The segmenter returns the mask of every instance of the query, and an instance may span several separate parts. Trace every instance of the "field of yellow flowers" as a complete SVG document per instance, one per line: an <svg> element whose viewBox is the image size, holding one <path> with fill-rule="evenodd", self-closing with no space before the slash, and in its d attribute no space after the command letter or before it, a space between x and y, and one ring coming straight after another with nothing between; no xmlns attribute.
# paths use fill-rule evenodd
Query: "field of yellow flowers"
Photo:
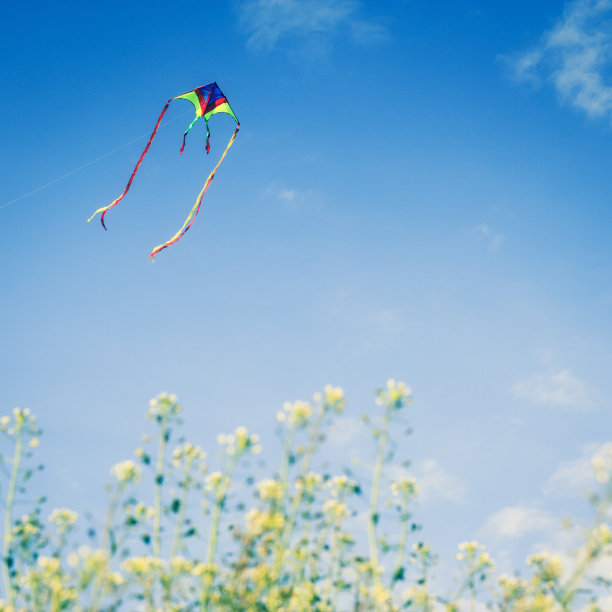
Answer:
<svg viewBox="0 0 612 612"><path fill-rule="evenodd" d="M581 547L562 557L544 552L528 557L525 571L495 577L495 563L481 545L474 541L460 543L455 557L462 576L453 592L434 592L430 577L438 558L427 542L418 540L418 528L412 520L411 507L420 490L411 477L390 483L385 471L394 460L394 424L412 403L410 388L393 380L376 392L376 414L363 420L371 432L375 456L368 491L347 472L335 475L316 472L324 456L326 435L335 417L346 409L343 390L328 386L310 402L286 403L276 415L282 434L282 453L279 466L265 478L248 477L246 486L236 476L249 458L262 452L259 437L242 427L217 439L222 453L212 468L203 449L180 437L181 409L174 395L161 394L150 402L147 418L154 424L155 435L145 436L134 457L112 466L104 527L79 537L85 528L76 512L66 508L43 511L44 499L18 517L15 505L35 471L33 460L40 434L36 419L28 410L17 409L0 419L0 429L5 436L2 458L7 482L2 483L4 512L2 580L5 588L0 610L9 611L244 611L326 612L331 611L455 611L544 612L576 610L610 612L612 533L607 525L612 497L612 450L594 458L593 526L585 530ZM393 520L380 512L385 500L395 512Z"/></svg>

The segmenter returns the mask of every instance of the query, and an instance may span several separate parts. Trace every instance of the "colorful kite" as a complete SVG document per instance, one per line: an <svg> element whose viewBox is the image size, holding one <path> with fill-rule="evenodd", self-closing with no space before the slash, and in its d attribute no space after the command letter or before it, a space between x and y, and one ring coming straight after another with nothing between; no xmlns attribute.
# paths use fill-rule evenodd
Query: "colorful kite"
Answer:
<svg viewBox="0 0 612 612"><path fill-rule="evenodd" d="M235 139L240 127L239 122L223 93L215 82L198 88L170 99L166 103L158 119L154 129L136 165L122 194L109 205L98 209L87 221L92 221L96 214L101 213L101 223L105 230L107 229L104 221L105 213L121 201L128 191L142 161L154 139L162 119L172 100L182 99L187 100L193 104L197 115L185 131L180 151L182 155L185 145L185 140L188 133L199 118L203 117L206 125L206 153L210 152L210 132L207 120L215 113L226 113L232 116L236 122L237 126L218 162L208 177L195 203L183 225L172 238L154 248L150 255L153 261L155 255L180 239L192 225L199 211L203 197L217 170Z"/></svg>

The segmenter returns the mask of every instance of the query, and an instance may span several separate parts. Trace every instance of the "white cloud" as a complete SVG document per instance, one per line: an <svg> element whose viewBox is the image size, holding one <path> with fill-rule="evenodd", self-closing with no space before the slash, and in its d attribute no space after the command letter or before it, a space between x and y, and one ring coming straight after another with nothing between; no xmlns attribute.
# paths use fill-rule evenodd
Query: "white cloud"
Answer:
<svg viewBox="0 0 612 612"><path fill-rule="evenodd" d="M606 76L612 63L612 23L611 18L612 0L577 0L568 4L562 16L551 30L545 33L536 47L508 61L515 76L518 80L530 80L536 82L542 79L551 83L564 101L581 110L591 117L603 117L612 123L612 86L606 83Z"/></svg>
<svg viewBox="0 0 612 612"><path fill-rule="evenodd" d="M478 236L482 240L486 242L492 249L499 248L506 238L504 234L498 232L485 223L481 223L472 228L472 232Z"/></svg>
<svg viewBox="0 0 612 612"><path fill-rule="evenodd" d="M278 200L286 210L295 211L306 206L319 206L321 203L321 198L319 194L313 191L301 191L296 189L290 188L278 183L273 183L264 190L264 196Z"/></svg>
<svg viewBox="0 0 612 612"><path fill-rule="evenodd" d="M405 326L403 315L399 309L379 309L377 310L371 310L370 317L374 325L374 326L385 332L400 332L404 330Z"/></svg>
<svg viewBox="0 0 612 612"><path fill-rule="evenodd" d="M402 341L403 334L407 326L406 315L403 309L395 307L393 303L380 300L364 299L360 292L345 288L339 288L331 297L329 307L329 316L333 321L336 327L338 347L355 355L362 354L388 346Z"/></svg>
<svg viewBox="0 0 612 612"><path fill-rule="evenodd" d="M415 462L411 468L407 468L397 465L391 465L386 468L387 474L391 480L397 480L408 477L414 477L419 491L418 500L424 503L436 500L443 500L457 502L463 501L466 495L466 491L464 483L453 475L435 459L429 458Z"/></svg>
<svg viewBox="0 0 612 612"><path fill-rule="evenodd" d="M332 440L335 447L349 447L357 449L358 446L362 444L365 437L368 431L361 419L357 417L348 415L344 415L337 418L331 426L328 437Z"/></svg>
<svg viewBox="0 0 612 612"><path fill-rule="evenodd" d="M537 375L518 381L512 388L513 392L520 398L529 400L537 404L566 408L575 408L586 410L598 405L598 391L579 378L568 368L560 371Z"/></svg>
<svg viewBox="0 0 612 612"><path fill-rule="evenodd" d="M501 538L515 538L523 536L530 533L547 532L559 527L559 521L552 516L549 512L540 508L519 504L514 506L508 506L503 508L488 518L484 526L481 531L487 536Z"/></svg>
<svg viewBox="0 0 612 612"><path fill-rule="evenodd" d="M440 464L434 459L426 459L415 464L415 475L418 485L421 489L421 498L424 500L435 498L453 501L462 501L465 497L465 486L459 479L452 475Z"/></svg>
<svg viewBox="0 0 612 612"><path fill-rule="evenodd" d="M320 51L325 50L333 37L344 29L356 43L385 40L388 35L384 27L361 18L359 14L362 3L357 0L246 0L240 4L241 22L248 36L247 42L250 47L265 51L272 51L282 39L291 38L294 45L296 38L306 43L310 50L316 48Z"/></svg>
<svg viewBox="0 0 612 612"><path fill-rule="evenodd" d="M553 495L572 498L578 495L582 495L589 490L594 488L595 482L592 464L592 458L596 455L602 454L607 449L609 445L598 443L590 443L582 447L582 453L580 458L574 460L561 462L558 468L544 484L542 490L545 495Z"/></svg>

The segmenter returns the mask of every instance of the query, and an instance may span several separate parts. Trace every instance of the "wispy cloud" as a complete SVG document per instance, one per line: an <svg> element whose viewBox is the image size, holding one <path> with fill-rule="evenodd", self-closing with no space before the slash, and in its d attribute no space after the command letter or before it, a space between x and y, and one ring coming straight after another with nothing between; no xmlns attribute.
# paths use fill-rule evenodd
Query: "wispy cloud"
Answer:
<svg viewBox="0 0 612 612"><path fill-rule="evenodd" d="M416 479L421 491L421 498L425 501L432 499L440 499L458 502L463 501L466 495L466 489L464 483L457 477L453 475L435 459L430 458L416 463L414 470Z"/></svg>
<svg viewBox="0 0 612 612"><path fill-rule="evenodd" d="M363 445L368 436L368 431L361 419L355 416L348 415L344 415L337 418L334 423L330 426L330 437L333 439L335 447L350 447L350 450L354 450L363 449Z"/></svg>
<svg viewBox="0 0 612 612"><path fill-rule="evenodd" d="M593 442L583 446L581 456L577 459L561 462L558 468L546 482L543 486L542 491L545 495L549 495L573 498L578 495L582 495L594 488L595 482L592 458L609 451L611 445Z"/></svg>
<svg viewBox="0 0 612 612"><path fill-rule="evenodd" d="M605 81L612 61L612 0L577 0L568 4L562 16L551 30L545 33L535 47L511 59L507 59L516 79L537 82L544 80L552 84L563 100L592 117L600 117L612 122L612 86Z"/></svg>
<svg viewBox="0 0 612 612"><path fill-rule="evenodd" d="M488 518L484 526L481 531L486 537L501 538L517 538L528 534L551 531L559 527L559 521L546 510L536 507L532 507L521 504L509 506L503 508Z"/></svg>
<svg viewBox="0 0 612 612"><path fill-rule="evenodd" d="M563 408L568 408L586 410L591 409L599 403L597 390L587 384L569 369L536 375L519 381L511 388L517 397L531 401L537 404Z"/></svg>
<svg viewBox="0 0 612 612"><path fill-rule="evenodd" d="M240 4L241 24L247 35L247 43L251 48L263 51L271 51L284 39L290 38L294 46L297 39L301 45L305 45L311 50L322 52L326 50L335 36L342 33L348 34L353 41L360 43L381 41L388 37L387 31L383 26L362 17L362 3L356 0L245 0Z"/></svg>
<svg viewBox="0 0 612 612"><path fill-rule="evenodd" d="M504 241L506 237L505 235L495 230L486 223L482 223L473 227L472 231L479 239L487 244L490 248L495 249L499 248Z"/></svg>
<svg viewBox="0 0 612 612"><path fill-rule="evenodd" d="M418 500L425 503L437 500L460 502L466 498L466 488L462 480L452 474L434 458L428 458L415 462L409 469L398 465L386 467L390 480L397 480L408 477L414 477L420 491Z"/></svg>
<svg viewBox="0 0 612 612"><path fill-rule="evenodd" d="M265 189L263 194L265 197L277 200L287 210L294 211L307 206L320 206L321 202L321 197L319 193L309 190L300 190L277 183L272 183Z"/></svg>
<svg viewBox="0 0 612 612"><path fill-rule="evenodd" d="M339 288L332 296L330 301L329 316L336 327L338 342L339 346L353 354L362 354L401 342L407 326L406 314L404 310L396 306L393 301L383 300L381 296L364 298L361 292L346 288Z"/></svg>

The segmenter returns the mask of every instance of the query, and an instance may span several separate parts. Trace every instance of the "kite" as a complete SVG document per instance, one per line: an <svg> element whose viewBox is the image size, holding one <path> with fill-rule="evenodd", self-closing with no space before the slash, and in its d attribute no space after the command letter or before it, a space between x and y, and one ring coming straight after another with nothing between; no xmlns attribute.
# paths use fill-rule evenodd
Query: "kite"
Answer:
<svg viewBox="0 0 612 612"><path fill-rule="evenodd" d="M184 133L180 154L183 154L187 135L198 119L203 117L206 125L206 153L210 152L210 133L208 121L213 114L222 113L228 113L236 122L236 128L226 148L216 165L211 172L197 198L195 203L183 225L173 237L153 249L149 256L153 261L156 254L176 242L190 229L199 211L202 200L216 172L234 141L240 128L240 124L227 99L218 86L216 81L169 99L166 103L159 117L152 133L136 165L122 194L107 206L100 208L88 219L88 223L100 212L102 226L107 230L104 219L107 212L119 203L127 193L142 161L155 137L163 117L173 100L183 99L192 103L197 114Z"/></svg>

